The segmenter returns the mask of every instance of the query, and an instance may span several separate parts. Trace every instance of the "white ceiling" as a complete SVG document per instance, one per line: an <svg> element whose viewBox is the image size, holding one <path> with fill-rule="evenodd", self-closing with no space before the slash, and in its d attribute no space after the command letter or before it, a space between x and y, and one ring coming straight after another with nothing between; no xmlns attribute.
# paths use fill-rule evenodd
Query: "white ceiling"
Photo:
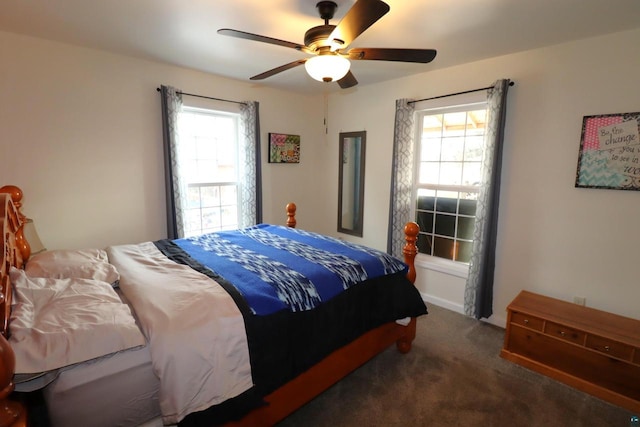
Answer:
<svg viewBox="0 0 640 427"><path fill-rule="evenodd" d="M302 44L305 30L323 23L314 7L317 0L5 0L0 5L0 31L13 32L165 62L242 80L270 69L308 56L293 49L219 35L216 31L221 28L231 28ZM411 64L375 61L352 61L352 71L362 85L524 50L640 27L640 0L385 0L392 10L352 43L350 47L434 48L439 52L431 64ZM306 75L303 67L297 67L264 80L259 84L305 92L322 92L328 89L340 90L337 84L316 82ZM356 0L335 0L339 8L330 24L336 24Z"/></svg>

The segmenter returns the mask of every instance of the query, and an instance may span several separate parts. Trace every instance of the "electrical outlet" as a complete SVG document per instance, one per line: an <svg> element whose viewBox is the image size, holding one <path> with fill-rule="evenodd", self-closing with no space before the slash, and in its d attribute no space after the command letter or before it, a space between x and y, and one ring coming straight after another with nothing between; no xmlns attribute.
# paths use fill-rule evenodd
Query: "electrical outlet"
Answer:
<svg viewBox="0 0 640 427"><path fill-rule="evenodd" d="M586 299L585 297L575 296L574 295L573 302L576 304L584 306L586 305Z"/></svg>

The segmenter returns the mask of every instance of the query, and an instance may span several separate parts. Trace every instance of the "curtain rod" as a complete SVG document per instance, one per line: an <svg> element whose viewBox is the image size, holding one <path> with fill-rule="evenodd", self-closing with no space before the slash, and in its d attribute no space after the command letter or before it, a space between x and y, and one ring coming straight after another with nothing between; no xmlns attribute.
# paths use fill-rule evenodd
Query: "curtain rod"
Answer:
<svg viewBox="0 0 640 427"><path fill-rule="evenodd" d="M220 98L211 97L200 95L187 93L179 91L175 93L182 95L195 97L213 100L227 102L245 105L247 103L238 101L224 99ZM161 92L161 88L156 88L157 92Z"/></svg>
<svg viewBox="0 0 640 427"><path fill-rule="evenodd" d="M487 87L481 88L464 91L450 94L443 95L427 98L417 100L409 101L406 103L411 104L424 101L432 100L441 98L448 97L465 94L475 92L486 90L493 88L495 86L489 86ZM512 86L516 83L514 81L510 81L508 86Z"/></svg>

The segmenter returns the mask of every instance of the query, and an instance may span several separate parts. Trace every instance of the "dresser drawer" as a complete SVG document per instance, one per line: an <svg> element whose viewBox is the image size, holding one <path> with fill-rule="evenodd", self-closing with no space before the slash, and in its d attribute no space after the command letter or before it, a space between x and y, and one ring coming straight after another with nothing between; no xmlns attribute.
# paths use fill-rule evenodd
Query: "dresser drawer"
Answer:
<svg viewBox="0 0 640 427"><path fill-rule="evenodd" d="M574 343L580 345L584 345L585 341L586 333L582 331L567 327L567 326L551 322L547 322L544 332L550 336L556 337L565 341Z"/></svg>
<svg viewBox="0 0 640 427"><path fill-rule="evenodd" d="M517 324L525 327L539 331L543 331L544 320L518 312L513 312L511 316L511 323Z"/></svg>
<svg viewBox="0 0 640 427"><path fill-rule="evenodd" d="M633 347L605 338L593 335L588 335L586 341L586 346L592 349L617 358L630 361L632 356Z"/></svg>
<svg viewBox="0 0 640 427"><path fill-rule="evenodd" d="M508 306L508 322L506 326L504 345L500 353L501 357L548 376L636 413L640 413L640 319L629 318L522 290Z"/></svg>

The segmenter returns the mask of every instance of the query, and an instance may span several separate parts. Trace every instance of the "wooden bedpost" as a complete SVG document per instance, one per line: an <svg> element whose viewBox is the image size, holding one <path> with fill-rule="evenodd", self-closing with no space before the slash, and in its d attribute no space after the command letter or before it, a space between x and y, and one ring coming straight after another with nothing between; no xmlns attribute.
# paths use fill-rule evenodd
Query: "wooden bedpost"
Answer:
<svg viewBox="0 0 640 427"><path fill-rule="evenodd" d="M295 228L297 223L295 216L297 207L295 203L291 202L286 205L287 219L286 225L291 228Z"/></svg>
<svg viewBox="0 0 640 427"><path fill-rule="evenodd" d="M0 188L0 231L3 237L0 247L0 283L2 287L0 294L0 314L2 322L2 332L0 336L0 426L26 426L26 411L20 403L10 400L9 396L14 389L13 377L15 369L15 355L9 343L5 337L9 336L8 325L11 302L11 285L9 275L9 270L11 266L19 268L22 266L22 248L17 247L17 230L22 230L22 222L19 211L13 201L15 188L19 191L19 201L23 196L17 187L9 188L10 191L6 191L8 186Z"/></svg>
<svg viewBox="0 0 640 427"><path fill-rule="evenodd" d="M406 243L403 248L403 252L405 263L410 267L406 277L413 283L415 283L416 276L415 263L415 259L418 252L418 249L416 245L419 228L418 224L414 222L408 222L404 228Z"/></svg>
<svg viewBox="0 0 640 427"><path fill-rule="evenodd" d="M418 251L416 244L419 231L419 227L417 223L413 222L407 222L404 228L406 243L403 248L403 252L405 263L410 267L406 277L415 285L416 274L415 261ZM405 354L411 350L413 340L415 339L417 322L416 318L412 318L407 325L405 334L396 341L396 348L400 353Z"/></svg>
<svg viewBox="0 0 640 427"><path fill-rule="evenodd" d="M22 190L18 187L13 185L6 185L0 188L0 193L8 193L11 197L13 204L18 212L19 226L15 234L16 240L16 244L22 256L22 260L26 263L31 253L31 248L24 236L24 225L26 222L26 217L21 210L23 194Z"/></svg>

